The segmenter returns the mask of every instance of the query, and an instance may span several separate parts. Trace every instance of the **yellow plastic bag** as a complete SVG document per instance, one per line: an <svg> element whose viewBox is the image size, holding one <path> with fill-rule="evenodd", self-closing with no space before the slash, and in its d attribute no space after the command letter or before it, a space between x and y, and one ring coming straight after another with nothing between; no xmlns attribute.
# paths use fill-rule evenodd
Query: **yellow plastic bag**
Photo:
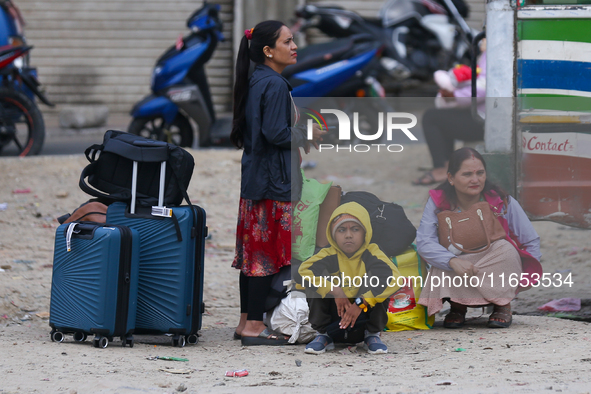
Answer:
<svg viewBox="0 0 591 394"><path fill-rule="evenodd" d="M423 329L431 329L434 322L434 316L429 317L427 314L427 308L417 304L427 272L426 266L425 262L421 259L416 250L416 246L413 243L410 248L400 255L391 258L401 274L405 279L400 278L398 285L402 285L400 289L390 297L388 308L388 322L384 331L399 331Z"/></svg>

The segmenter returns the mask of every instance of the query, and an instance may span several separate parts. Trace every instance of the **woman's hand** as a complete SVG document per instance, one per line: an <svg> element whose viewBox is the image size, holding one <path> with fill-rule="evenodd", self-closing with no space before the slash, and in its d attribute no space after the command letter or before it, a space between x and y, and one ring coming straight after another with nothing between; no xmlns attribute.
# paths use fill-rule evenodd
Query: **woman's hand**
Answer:
<svg viewBox="0 0 591 394"><path fill-rule="evenodd" d="M362 309L358 306L356 305L350 304L349 307L344 315L345 316L341 316L341 320L339 324L340 329L345 329L349 327L353 327L358 317L361 313Z"/></svg>
<svg viewBox="0 0 591 394"><path fill-rule="evenodd" d="M319 149L318 142L322 141L324 139L322 138L327 132L327 130L322 130L318 124L314 122L312 129L312 131L313 137L311 142L313 146L317 149ZM309 145L308 147L305 151L306 154L310 152Z"/></svg>
<svg viewBox="0 0 591 394"><path fill-rule="evenodd" d="M341 287L336 287L330 292L334 297L335 303L337 307L337 312L339 317L343 318L346 312L352 305L342 289Z"/></svg>
<svg viewBox="0 0 591 394"><path fill-rule="evenodd" d="M468 261L458 258L453 258L449 261L449 265L458 276L463 276L466 274L471 277L471 276L475 276L478 274L478 270L473 264Z"/></svg>

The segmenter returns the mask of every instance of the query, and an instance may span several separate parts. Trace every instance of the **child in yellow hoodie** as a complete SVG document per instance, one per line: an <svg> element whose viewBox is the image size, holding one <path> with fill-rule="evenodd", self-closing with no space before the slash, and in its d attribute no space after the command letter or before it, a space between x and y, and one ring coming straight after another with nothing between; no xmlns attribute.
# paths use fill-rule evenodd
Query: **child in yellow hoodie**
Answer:
<svg viewBox="0 0 591 394"><path fill-rule="evenodd" d="M327 327L332 323L339 322L339 329L346 330L354 327L357 321L366 321L365 328L364 344L370 354L387 353L387 346L380 340L380 333L386 326L388 319L387 315L388 297L398 290L397 278L400 274L397 268L376 244L369 243L372 237L372 229L368 212L359 203L351 202L340 206L333 212L326 231L330 246L322 250L301 264L299 272L302 278L302 286L306 288L306 293L310 311L308 319L314 329L318 331L316 338L306 346L305 352L311 354L319 354L334 348L334 340L327 332Z"/></svg>

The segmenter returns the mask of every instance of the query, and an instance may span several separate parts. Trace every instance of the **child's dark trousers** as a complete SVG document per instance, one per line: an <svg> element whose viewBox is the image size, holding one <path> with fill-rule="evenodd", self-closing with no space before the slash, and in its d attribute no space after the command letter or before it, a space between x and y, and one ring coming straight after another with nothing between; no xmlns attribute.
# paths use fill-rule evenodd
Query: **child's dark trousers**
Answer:
<svg viewBox="0 0 591 394"><path fill-rule="evenodd" d="M306 288L307 300L309 307L309 316L308 320L311 324L312 328L322 334L326 333L326 327L336 321L340 321L337 311L335 300L331 295L327 295L323 300L315 291L310 292ZM388 299L383 302L376 304L373 308L369 308L367 313L362 312L357 319L367 319L366 330L373 333L383 331L388 321L387 309L388 307Z"/></svg>

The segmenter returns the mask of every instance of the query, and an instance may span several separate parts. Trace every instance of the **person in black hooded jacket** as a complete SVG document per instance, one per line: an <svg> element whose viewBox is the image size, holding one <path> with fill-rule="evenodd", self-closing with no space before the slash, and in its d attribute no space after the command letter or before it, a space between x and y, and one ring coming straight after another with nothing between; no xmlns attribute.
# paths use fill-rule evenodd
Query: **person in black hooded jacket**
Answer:
<svg viewBox="0 0 591 394"><path fill-rule="evenodd" d="M243 149L241 172L241 194L237 230L236 254L232 266L240 270L240 294L241 316L234 338L241 339L242 345L284 345L287 341L268 330L263 322L265 300L270 291L272 278L280 268L291 264L291 202L299 200L303 181L299 171L301 146L308 153L311 144L316 145L323 133L317 126L313 128L313 140L308 142L305 128L293 127L300 116L290 94L291 86L280 74L285 67L297 61L297 49L291 31L280 21L264 21L246 32L241 41L236 66L236 79L234 89L234 116L231 140L236 147ZM249 79L248 74L251 60L256 66Z"/></svg>

